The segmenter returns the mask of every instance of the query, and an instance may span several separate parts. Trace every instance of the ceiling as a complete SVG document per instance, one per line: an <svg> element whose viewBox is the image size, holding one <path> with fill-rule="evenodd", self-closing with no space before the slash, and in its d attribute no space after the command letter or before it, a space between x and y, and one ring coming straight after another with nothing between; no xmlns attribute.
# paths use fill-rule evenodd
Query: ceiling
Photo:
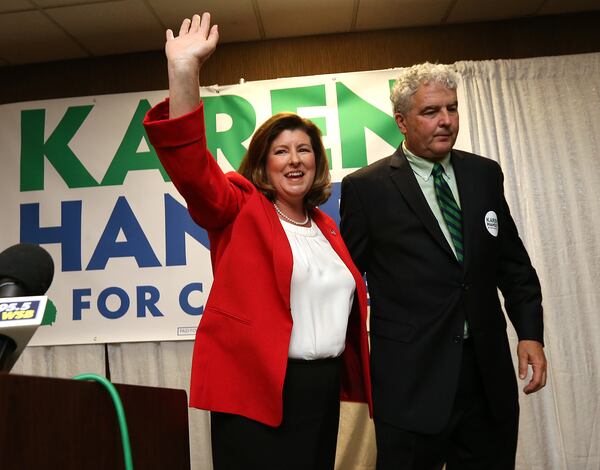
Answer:
<svg viewBox="0 0 600 470"><path fill-rule="evenodd" d="M296 0L0 0L0 65L6 66L102 56L162 49L164 45L164 32L166 28L178 29L181 19L203 9L211 12L214 23L219 24L221 42L239 42L322 34L498 20L523 17L600 10L600 0Z"/></svg>

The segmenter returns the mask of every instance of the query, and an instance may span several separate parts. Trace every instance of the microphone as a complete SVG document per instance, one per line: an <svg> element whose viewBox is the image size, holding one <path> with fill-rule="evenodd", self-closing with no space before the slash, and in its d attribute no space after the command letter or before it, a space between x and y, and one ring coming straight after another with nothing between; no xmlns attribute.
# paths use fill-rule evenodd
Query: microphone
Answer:
<svg viewBox="0 0 600 470"><path fill-rule="evenodd" d="M43 296L48 289L52 281L54 273L54 263L50 255L46 250L35 244L18 244L11 246L0 254L0 370L10 369L43 319L44 312L47 298Z"/></svg>
<svg viewBox="0 0 600 470"><path fill-rule="evenodd" d="M18 244L12 246L0 253L0 298L27 296L37 296L44 295L52 281L54 273L54 263L49 253L40 246L33 244Z"/></svg>

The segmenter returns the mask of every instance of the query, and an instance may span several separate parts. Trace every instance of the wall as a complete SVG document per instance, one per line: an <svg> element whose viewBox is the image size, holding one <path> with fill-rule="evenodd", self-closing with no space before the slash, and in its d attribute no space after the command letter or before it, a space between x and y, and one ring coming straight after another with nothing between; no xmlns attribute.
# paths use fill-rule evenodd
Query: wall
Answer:
<svg viewBox="0 0 600 470"><path fill-rule="evenodd" d="M449 63L461 60L505 59L593 52L600 52L600 12L540 17L505 21L341 34L241 43L222 44L203 70L201 79L203 84L236 84L242 76L247 81L306 75L380 69L405 66L425 61ZM107 57L0 68L0 104L41 99L136 91L167 89L164 53L157 51Z"/></svg>

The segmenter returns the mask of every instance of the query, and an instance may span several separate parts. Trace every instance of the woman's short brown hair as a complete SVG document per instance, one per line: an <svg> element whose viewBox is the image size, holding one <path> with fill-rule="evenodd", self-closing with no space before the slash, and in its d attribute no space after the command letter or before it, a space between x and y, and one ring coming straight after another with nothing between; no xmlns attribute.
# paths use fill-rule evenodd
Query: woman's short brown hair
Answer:
<svg viewBox="0 0 600 470"><path fill-rule="evenodd" d="M312 186L304 198L304 203L307 208L312 208L326 202L331 193L331 185L328 160L322 141L322 136L320 130L314 123L295 114L286 112L273 115L257 129L252 138L247 151L237 171L251 182L270 200L275 201L276 191L269 181L266 168L268 155L272 143L280 133L286 130L302 130L309 136L315 157L315 178Z"/></svg>

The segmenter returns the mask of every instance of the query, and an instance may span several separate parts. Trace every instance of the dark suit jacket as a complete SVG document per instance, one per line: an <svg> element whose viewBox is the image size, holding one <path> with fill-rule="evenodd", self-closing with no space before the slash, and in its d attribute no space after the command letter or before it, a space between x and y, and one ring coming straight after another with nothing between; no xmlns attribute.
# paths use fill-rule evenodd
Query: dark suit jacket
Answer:
<svg viewBox="0 0 600 470"><path fill-rule="evenodd" d="M497 292L499 287L504 297L506 311L520 339L543 340L543 328L540 284L516 228L503 194L503 176L498 164L491 160L453 149L451 157L459 191L463 218L464 266L457 261L436 220L400 147L394 154L348 176L342 182L341 231L359 271L366 273L371 303L371 366L375 417L406 430L425 433L438 433L449 420L459 376L463 346L462 339L464 319L468 320L486 393L495 418L501 419L518 412L516 379L507 339L506 323ZM498 218L497 237L486 226L486 217L493 217L492 210Z"/></svg>

